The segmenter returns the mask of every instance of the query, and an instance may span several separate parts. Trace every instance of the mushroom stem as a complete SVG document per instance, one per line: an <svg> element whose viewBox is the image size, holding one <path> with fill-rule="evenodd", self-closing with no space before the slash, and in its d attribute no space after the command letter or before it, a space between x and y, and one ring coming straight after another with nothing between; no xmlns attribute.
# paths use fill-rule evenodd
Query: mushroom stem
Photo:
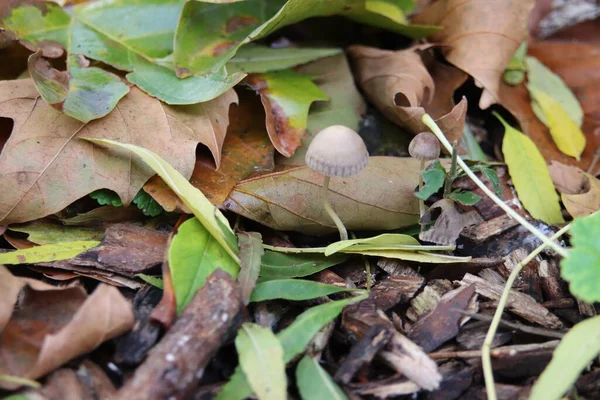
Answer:
<svg viewBox="0 0 600 400"><path fill-rule="evenodd" d="M423 174L425 166L425 161L424 159L420 161L419 184L419 191L421 191L423 187L424 183L423 178ZM422 218L426 211L425 206L424 200L420 199L419 198L419 202L420 218L421 216Z"/></svg>
<svg viewBox="0 0 600 400"><path fill-rule="evenodd" d="M340 235L341 241L348 240L348 236L347 231L340 218L335 212L331 206L328 196L328 189L330 178L329 176L324 176L324 179L322 189L322 199L323 205L325 209L335 224L339 231Z"/></svg>

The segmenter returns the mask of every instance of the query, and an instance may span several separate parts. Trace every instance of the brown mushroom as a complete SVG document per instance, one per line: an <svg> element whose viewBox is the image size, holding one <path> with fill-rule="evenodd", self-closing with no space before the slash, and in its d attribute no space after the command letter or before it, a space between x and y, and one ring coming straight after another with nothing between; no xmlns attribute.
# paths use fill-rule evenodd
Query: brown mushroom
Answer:
<svg viewBox="0 0 600 400"><path fill-rule="evenodd" d="M344 126L336 125L324 129L314 137L307 151L305 159L306 165L310 168L323 174L324 176L322 195L323 206L332 219L339 231L341 240L347 240L348 237L346 229L339 217L332 208L328 198L328 189L330 177L345 177L357 174L367 165L369 158L368 152L362 138L353 130Z"/></svg>
<svg viewBox="0 0 600 400"><path fill-rule="evenodd" d="M422 173L425 168L425 162L435 160L440 156L440 144L435 135L429 132L421 132L413 138L409 145L409 149L408 149L410 156L421 161L420 165L419 182L419 190L423 189L423 177ZM424 216L425 210L425 205L423 200L419 199L420 217Z"/></svg>

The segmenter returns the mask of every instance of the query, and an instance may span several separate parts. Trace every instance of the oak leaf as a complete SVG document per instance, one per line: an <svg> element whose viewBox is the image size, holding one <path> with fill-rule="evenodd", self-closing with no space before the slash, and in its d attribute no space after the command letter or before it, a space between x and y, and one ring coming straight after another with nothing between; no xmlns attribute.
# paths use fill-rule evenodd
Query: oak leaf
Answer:
<svg viewBox="0 0 600 400"><path fill-rule="evenodd" d="M111 150L105 150L79 139L83 137L114 140L140 145L161 155L186 177L191 175L195 159L195 152L198 142L205 143L218 156L228 121L227 113L230 103L237 102L237 95L231 89L220 97L207 103L181 107L162 105L159 101L132 87L129 93L120 101L115 110L105 117L85 124L59 112L40 99L32 80L0 81L0 115L14 119L14 129L0 156L0 190L3 194L0 210L0 222L5 224L32 220L60 211L74 201L97 189L106 188L115 191L125 205L129 204L147 179L153 175L153 171L127 154L123 157L114 157Z"/></svg>

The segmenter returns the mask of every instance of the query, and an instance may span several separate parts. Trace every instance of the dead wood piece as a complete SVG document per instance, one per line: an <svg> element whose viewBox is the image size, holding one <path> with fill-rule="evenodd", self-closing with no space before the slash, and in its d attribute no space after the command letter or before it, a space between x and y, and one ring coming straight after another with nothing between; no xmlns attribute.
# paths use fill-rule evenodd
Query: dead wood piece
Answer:
<svg viewBox="0 0 600 400"><path fill-rule="evenodd" d="M516 357L523 353L540 351L553 350L560 342L557 340L547 342L522 345L515 345L500 347L491 350L490 355L491 353L492 358L497 357L499 358L507 356L512 356ZM472 359L470 358L481 359L481 350L461 351L449 351L445 350L433 353L429 353L429 358L436 360L457 358Z"/></svg>
<svg viewBox="0 0 600 400"><path fill-rule="evenodd" d="M486 337L489 326L489 322L483 321L478 321L480 322L471 323L464 326L456 337L456 341L466 350L473 350L480 349ZM503 345L509 342L512 338L512 333L504 331L498 331L495 335L491 345L492 349Z"/></svg>
<svg viewBox="0 0 600 400"><path fill-rule="evenodd" d="M511 328L536 335L561 339L564 335L564 333L553 330L528 326L517 322L511 322L503 320L500 320L500 326L504 327ZM468 316L471 318L485 322L491 322L493 318L491 315L478 314L469 312L463 312L461 313Z"/></svg>
<svg viewBox="0 0 600 400"><path fill-rule="evenodd" d="M386 311L398 304L405 303L412 299L416 292L420 289L424 282L424 277L402 276L390 276L390 277L379 282L371 288L370 298L380 310Z"/></svg>
<svg viewBox="0 0 600 400"><path fill-rule="evenodd" d="M162 292L160 289L147 285L136 294L133 303L136 322L132 330L125 335L117 339L117 344L115 356L115 362L132 365L136 365L143 361L149 351L159 338L161 330L160 324L150 318L152 312L162 297Z"/></svg>
<svg viewBox="0 0 600 400"><path fill-rule="evenodd" d="M423 277L406 262L402 260L395 259L381 258L376 265L390 275L394 276L396 275L400 276L415 277Z"/></svg>
<svg viewBox="0 0 600 400"><path fill-rule="evenodd" d="M134 375L116 395L113 400L182 399L189 395L203 375L204 369L214 354L235 332L241 323L243 306L237 283L226 273L218 269L210 275L204 285L195 295L191 301L163 338L150 352L145 362L138 367Z"/></svg>
<svg viewBox="0 0 600 400"><path fill-rule="evenodd" d="M389 351L383 351L379 353L379 357L391 367L402 374L425 390L431 391L439 388L442 377L439 372L436 363L417 345L405 336L395 331L393 337L388 346Z"/></svg>
<svg viewBox="0 0 600 400"><path fill-rule="evenodd" d="M335 327L334 320L326 325L320 330L318 331L308 344L305 351L307 355L320 358L321 354L329 342L330 339Z"/></svg>
<svg viewBox="0 0 600 400"><path fill-rule="evenodd" d="M535 301L531 296L511 290L507 304L507 309L527 320L538 324L547 328L554 329L562 328L563 325L556 315L552 314L545 308ZM461 282L460 280L460 285L468 285L475 284L475 289L477 293L486 298L498 301L500 298L504 287L501 285L490 283L476 276L467 273Z"/></svg>
<svg viewBox="0 0 600 400"><path fill-rule="evenodd" d="M448 268L448 265L439 266L426 273L425 275L428 280L437 279L460 280L467 273L477 274L483 269L495 267L502 264L503 260L500 258L495 258L479 257L477 258L473 258L468 262L452 264L452 268Z"/></svg>
<svg viewBox="0 0 600 400"><path fill-rule="evenodd" d="M552 300L541 303L541 305L549 309L566 309L573 308L575 305L575 300L571 298L562 298L560 299Z"/></svg>
<svg viewBox="0 0 600 400"><path fill-rule="evenodd" d="M169 236L165 233L131 224L114 224L107 229L102 243L98 246L85 252L70 260L70 264L88 266L120 273L126 276L132 276L145 271L162 263L167 242Z"/></svg>
<svg viewBox="0 0 600 400"><path fill-rule="evenodd" d="M313 280L324 283L341 287L347 287L346 281L341 277L332 271L327 269L319 272L313 275Z"/></svg>
<svg viewBox="0 0 600 400"><path fill-rule="evenodd" d="M525 387L513 385L501 384L496 384L495 387L497 400L527 400L529 396L530 387ZM463 396L464 399L477 400L488 400L486 390L484 386L472 386Z"/></svg>
<svg viewBox="0 0 600 400"><path fill-rule="evenodd" d="M76 275L93 279L115 286L122 287L126 287L134 290L141 288L144 284L136 280L113 272L101 270L97 268L71 264L70 259L36 264L37 266L31 269L36 269L43 274L52 273L55 271L69 271Z"/></svg>
<svg viewBox="0 0 600 400"><path fill-rule="evenodd" d="M430 400L453 400L459 398L462 393L469 388L473 380L473 372L472 368L460 362L452 361L440 366L439 371L442 375L443 378L439 388L435 391L427 393L426 392L425 399Z"/></svg>
<svg viewBox="0 0 600 400"><path fill-rule="evenodd" d="M477 275L483 279L488 282L501 285L504 285L506 281L504 277L501 275L495 270L491 268L488 268L483 270Z"/></svg>
<svg viewBox="0 0 600 400"><path fill-rule="evenodd" d="M353 392L363 395L371 395L380 398L393 398L397 396L412 394L421 390L421 387L412 381L401 381L403 382L379 385L366 385L362 388L357 388L353 389Z"/></svg>
<svg viewBox="0 0 600 400"><path fill-rule="evenodd" d="M518 222L507 214L502 215L479 224L468 227L460 234L476 243L481 243L497 235L502 233L518 224Z"/></svg>
<svg viewBox="0 0 600 400"><path fill-rule="evenodd" d="M597 396L598 393L600 393L600 369L595 369L590 372L583 375L579 377L575 384L575 386L579 395L588 396L591 398L594 398L591 396Z"/></svg>
<svg viewBox="0 0 600 400"><path fill-rule="evenodd" d="M393 327L388 324L383 325L375 325L370 328L362 339L353 345L349 353L334 375L334 380L342 384L348 384L363 365L370 363L374 357L388 342L392 337L392 333Z"/></svg>
<svg viewBox="0 0 600 400"><path fill-rule="evenodd" d="M563 299L569 296L565 283L560 279L560 271L556 263L544 260L539 263L538 273L541 279L541 285L543 290L544 298L551 301Z"/></svg>
<svg viewBox="0 0 600 400"><path fill-rule="evenodd" d="M407 318L414 322L416 321L422 316L433 310L443 295L452 289L452 283L448 280L437 279L429 281L421 293L411 300L411 305L406 314Z"/></svg>
<svg viewBox="0 0 600 400"><path fill-rule="evenodd" d="M347 331L352 341L357 341L362 339L367 333L372 326L381 325L387 325L391 323L387 317L382 311L377 309L377 307L370 297L356 304L347 307L343 310L341 323L343 328Z"/></svg>
<svg viewBox="0 0 600 400"><path fill-rule="evenodd" d="M587 303L583 301L577 299L576 302L577 300L578 309L581 314L585 316L591 317L596 315L596 311L593 305L594 304Z"/></svg>
<svg viewBox="0 0 600 400"><path fill-rule="evenodd" d="M434 310L418 320L413 327L408 336L413 342L419 346L426 352L431 352L445 342L453 338L459 333L460 321L464 315L460 311L465 310L469 305L471 299L475 292L474 285L461 287L445 294L440 300Z"/></svg>
<svg viewBox="0 0 600 400"><path fill-rule="evenodd" d="M533 297L537 301L541 302L543 299L541 279L538 272L540 258L538 257L523 267L519 277L515 285L521 291ZM517 249L506 257L505 260L504 266L509 272L512 272L522 260L526 258L528 254L524 249Z"/></svg>

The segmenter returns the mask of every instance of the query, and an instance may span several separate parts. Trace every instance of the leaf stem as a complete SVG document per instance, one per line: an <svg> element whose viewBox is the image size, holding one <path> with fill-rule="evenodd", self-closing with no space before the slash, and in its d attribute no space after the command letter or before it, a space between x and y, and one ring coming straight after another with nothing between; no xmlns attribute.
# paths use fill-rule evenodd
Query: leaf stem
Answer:
<svg viewBox="0 0 600 400"><path fill-rule="evenodd" d="M322 191L322 199L323 205L325 209L339 230L340 236L341 241L348 240L348 234L346 229L343 223L339 217L335 212L331 206L328 196L328 189L330 178L329 176L324 176Z"/></svg>
<svg viewBox="0 0 600 400"><path fill-rule="evenodd" d="M482 365L487 395L488 400L497 400L494 381L490 352L492 342L500 322L502 314L507 303L513 284L523 267L533 260L536 256L549 245L544 242L519 263L515 267L509 276L506 282L496 310L481 348ZM554 241L570 229L572 224L568 224L549 238Z"/></svg>
<svg viewBox="0 0 600 400"><path fill-rule="evenodd" d="M524 218L507 205L492 192L476 175L461 158L457 156L457 160L458 164L463 170L484 193L489 197L510 216L513 218L528 230L545 244L550 247L562 257L566 257L567 251L557 243L545 236L542 232L537 229ZM437 137L445 148L450 152L452 151L452 146L446 138L443 133L433 119L425 112L421 120Z"/></svg>

